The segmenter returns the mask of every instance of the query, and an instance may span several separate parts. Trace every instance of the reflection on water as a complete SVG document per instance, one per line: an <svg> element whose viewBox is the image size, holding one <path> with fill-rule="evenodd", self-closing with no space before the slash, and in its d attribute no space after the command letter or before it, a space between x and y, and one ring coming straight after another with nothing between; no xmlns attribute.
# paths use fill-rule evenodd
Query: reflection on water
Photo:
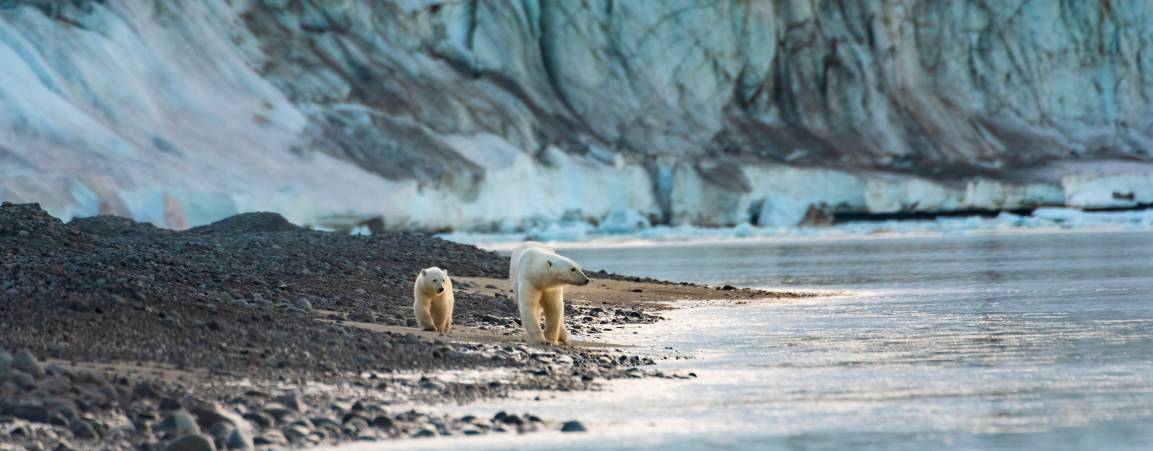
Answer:
<svg viewBox="0 0 1153 451"><path fill-rule="evenodd" d="M1078 233L1064 234L693 245L562 251L589 268L675 280L762 287L851 291L848 296L734 306L707 305L672 312L670 320L617 337L622 341L652 343L652 352L694 357L661 361L665 370L696 372L701 377L687 381L623 381L600 393L559 394L545 400L507 400L488 407L534 412L549 418L578 418L589 424L595 435L539 434L453 443L469 447L621 448L928 449L1147 449L1153 446L1153 233Z"/></svg>

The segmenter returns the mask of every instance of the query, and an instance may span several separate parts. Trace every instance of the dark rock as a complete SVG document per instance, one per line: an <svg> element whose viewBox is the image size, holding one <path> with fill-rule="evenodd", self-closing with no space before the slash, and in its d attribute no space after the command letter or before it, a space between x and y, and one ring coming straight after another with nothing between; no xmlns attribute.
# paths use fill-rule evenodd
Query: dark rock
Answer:
<svg viewBox="0 0 1153 451"><path fill-rule="evenodd" d="M411 437L416 438L434 437L439 435L437 429L430 425L423 425L420 429L411 434Z"/></svg>
<svg viewBox="0 0 1153 451"><path fill-rule="evenodd" d="M79 439L87 440L96 439L100 437L99 433L96 430L89 422L82 420L76 420L78 421L73 421L70 427L73 436Z"/></svg>
<svg viewBox="0 0 1153 451"><path fill-rule="evenodd" d="M172 398L165 398L160 400L159 406L158 406L160 410L165 411L173 411L182 409L183 407L180 401Z"/></svg>
<svg viewBox="0 0 1153 451"><path fill-rule="evenodd" d="M68 441L64 439L60 439L56 446L51 449L54 451L73 451L79 449Z"/></svg>
<svg viewBox="0 0 1153 451"><path fill-rule="evenodd" d="M383 415L378 415L372 419L371 424L374 427L382 429L391 429L394 425L394 421L390 417Z"/></svg>
<svg viewBox="0 0 1153 451"><path fill-rule="evenodd" d="M236 428L230 423L221 421L214 424L208 429L208 433L213 439L215 443L219 444L223 443L227 438Z"/></svg>
<svg viewBox="0 0 1153 451"><path fill-rule="evenodd" d="M562 425L561 432L587 432L587 430L583 424L579 421L567 421Z"/></svg>
<svg viewBox="0 0 1153 451"><path fill-rule="evenodd" d="M341 428L342 424L333 418L327 417L312 417L311 421L315 427L320 428L334 428L338 430Z"/></svg>
<svg viewBox="0 0 1153 451"><path fill-rule="evenodd" d="M51 415L59 415L71 422L78 420L80 416L76 404L72 400L64 398L49 398L44 401L44 405Z"/></svg>
<svg viewBox="0 0 1153 451"><path fill-rule="evenodd" d="M259 436L254 439L254 444L258 446L284 446L288 444L288 441L282 432L275 429L270 429L265 431Z"/></svg>
<svg viewBox="0 0 1153 451"><path fill-rule="evenodd" d="M284 405L277 402L272 402L264 405L264 413L268 414L279 421L290 415L291 415L297 412L293 409L289 408Z"/></svg>
<svg viewBox="0 0 1153 451"><path fill-rule="evenodd" d="M520 425L525 423L524 419L517 415L514 414L510 414L505 416L501 419L499 421L506 424L516 425Z"/></svg>
<svg viewBox="0 0 1153 451"><path fill-rule="evenodd" d="M133 388L133 397L140 398L153 399L159 396L153 384L149 382L138 382Z"/></svg>
<svg viewBox="0 0 1153 451"><path fill-rule="evenodd" d="M256 412L250 412L244 414L242 417L249 422L261 429L269 428L273 425L273 421L271 417L262 413Z"/></svg>
<svg viewBox="0 0 1153 451"><path fill-rule="evenodd" d="M45 407L42 402L36 401L25 401L14 404L11 404L5 407L3 413L17 418L32 422L47 423L50 417L49 412Z"/></svg>
<svg viewBox="0 0 1153 451"><path fill-rule="evenodd" d="M263 232L282 232L299 230L299 228L289 222L280 214L267 212L255 212L253 213L245 213L229 217L205 226L195 227L184 233L195 234L241 234Z"/></svg>
<svg viewBox="0 0 1153 451"><path fill-rule="evenodd" d="M198 434L191 434L182 436L173 441L163 448L164 451L216 451L216 448L212 440L206 436Z"/></svg>
<svg viewBox="0 0 1153 451"><path fill-rule="evenodd" d="M312 431L311 429L299 423L292 423L294 424L287 425L281 428L281 431L288 440L293 443L304 440Z"/></svg>
<svg viewBox="0 0 1153 451"><path fill-rule="evenodd" d="M233 428L230 434L225 438L224 442L228 449L252 450L255 447L254 440L251 434L239 428Z"/></svg>

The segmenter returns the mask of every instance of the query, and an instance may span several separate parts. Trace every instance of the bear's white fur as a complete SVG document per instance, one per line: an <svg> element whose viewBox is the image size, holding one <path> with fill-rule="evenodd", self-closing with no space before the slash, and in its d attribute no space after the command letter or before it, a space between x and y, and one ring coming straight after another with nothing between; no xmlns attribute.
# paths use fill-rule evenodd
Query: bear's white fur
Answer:
<svg viewBox="0 0 1153 451"><path fill-rule="evenodd" d="M539 242L533 241L526 241L514 248L510 257L510 262L509 279L513 290L515 291L515 274L517 266L517 261L523 252L528 249L538 249L555 254L555 248Z"/></svg>
<svg viewBox="0 0 1153 451"><path fill-rule="evenodd" d="M414 311L419 327L426 331L435 331L441 333L446 333L451 329L454 300L453 286L446 270L435 267L431 267L421 270L416 279L413 290L414 302Z"/></svg>
<svg viewBox="0 0 1153 451"><path fill-rule="evenodd" d="M510 264L513 285L522 324L527 334L527 341L531 344L567 344L569 336L564 326L564 287L568 285L582 286L589 284L589 279L582 271L580 265L568 258L558 255L546 246L522 246L513 252L518 256ZM545 331L541 330L540 319L542 312L545 318Z"/></svg>

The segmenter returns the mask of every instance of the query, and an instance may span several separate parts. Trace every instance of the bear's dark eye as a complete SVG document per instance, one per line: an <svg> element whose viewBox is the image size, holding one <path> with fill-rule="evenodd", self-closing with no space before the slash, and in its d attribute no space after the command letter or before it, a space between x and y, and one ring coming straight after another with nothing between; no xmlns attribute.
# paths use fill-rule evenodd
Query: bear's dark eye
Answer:
<svg viewBox="0 0 1153 451"><path fill-rule="evenodd" d="M576 270L577 269L573 268L569 270L572 272L576 272Z"/></svg>

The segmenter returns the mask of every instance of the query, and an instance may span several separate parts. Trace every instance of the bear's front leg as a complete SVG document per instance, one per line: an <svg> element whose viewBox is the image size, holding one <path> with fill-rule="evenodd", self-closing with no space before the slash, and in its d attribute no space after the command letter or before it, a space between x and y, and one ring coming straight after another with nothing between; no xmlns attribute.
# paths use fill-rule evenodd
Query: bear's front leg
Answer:
<svg viewBox="0 0 1153 451"><path fill-rule="evenodd" d="M539 319L535 313L540 300L540 294L534 290L517 289L516 292L518 308L521 316L522 326L526 330L527 340L528 344L548 344L540 327Z"/></svg>
<svg viewBox="0 0 1153 451"><path fill-rule="evenodd" d="M563 290L559 289L555 289L543 293L541 301L544 310L545 322L545 337L549 342L554 344L559 343L564 329L563 306Z"/></svg>
<svg viewBox="0 0 1153 451"><path fill-rule="evenodd" d="M452 313L453 315L454 299L451 293L447 293L443 301L443 316L439 324L439 327L441 334L448 334L452 327L453 322Z"/></svg>
<svg viewBox="0 0 1153 451"><path fill-rule="evenodd" d="M418 327L425 331L436 331L435 324L431 310L430 302L425 299L419 299L414 306L415 315L417 319Z"/></svg>

